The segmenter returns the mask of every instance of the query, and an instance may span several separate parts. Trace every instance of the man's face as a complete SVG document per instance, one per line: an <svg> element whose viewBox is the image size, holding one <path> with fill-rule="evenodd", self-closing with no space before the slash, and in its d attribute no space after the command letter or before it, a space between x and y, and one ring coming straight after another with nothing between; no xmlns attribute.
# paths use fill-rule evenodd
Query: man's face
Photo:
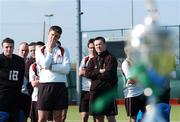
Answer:
<svg viewBox="0 0 180 122"><path fill-rule="evenodd" d="M97 53L98 53L102 52L106 50L106 44L101 40L95 40L94 43L95 49Z"/></svg>
<svg viewBox="0 0 180 122"><path fill-rule="evenodd" d="M10 58L12 57L13 52L14 48L14 44L12 43L6 43L6 42L2 44L3 51L4 55Z"/></svg>
<svg viewBox="0 0 180 122"><path fill-rule="evenodd" d="M19 56L25 59L27 57L29 50L28 49L28 45L24 44L21 44L19 47L19 51L18 49L19 53L18 51Z"/></svg>
<svg viewBox="0 0 180 122"><path fill-rule="evenodd" d="M50 30L48 34L48 41L52 41L57 42L59 39L61 35L55 31L51 30Z"/></svg>
<svg viewBox="0 0 180 122"><path fill-rule="evenodd" d="M32 58L35 58L35 50L36 46L34 45L30 46L29 47L29 53Z"/></svg>
<svg viewBox="0 0 180 122"><path fill-rule="evenodd" d="M90 43L88 47L89 54L94 55L95 51L94 44L92 43Z"/></svg>

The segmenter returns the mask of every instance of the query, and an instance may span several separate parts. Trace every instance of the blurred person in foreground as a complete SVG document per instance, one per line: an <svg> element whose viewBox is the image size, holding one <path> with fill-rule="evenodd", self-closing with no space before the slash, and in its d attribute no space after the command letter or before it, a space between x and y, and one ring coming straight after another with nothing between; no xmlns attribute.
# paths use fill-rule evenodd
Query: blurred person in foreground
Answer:
<svg viewBox="0 0 180 122"><path fill-rule="evenodd" d="M131 69L131 73L133 78L134 78L141 83L146 87L144 91L145 95L148 96L148 104L146 108L146 113L143 121L147 122L156 121L162 121L169 122L170 120L170 109L171 107L169 103L170 97L170 73L174 70L175 66L175 56L173 50L173 44L175 44L175 37L171 30L166 30L158 26L156 21L150 25L146 26L142 25L140 26L136 26L133 31L135 33L139 31L139 27L144 28L144 31L137 37L136 38L132 36L130 42L133 60L135 63ZM132 43L134 40L138 40L139 42L136 46Z"/></svg>

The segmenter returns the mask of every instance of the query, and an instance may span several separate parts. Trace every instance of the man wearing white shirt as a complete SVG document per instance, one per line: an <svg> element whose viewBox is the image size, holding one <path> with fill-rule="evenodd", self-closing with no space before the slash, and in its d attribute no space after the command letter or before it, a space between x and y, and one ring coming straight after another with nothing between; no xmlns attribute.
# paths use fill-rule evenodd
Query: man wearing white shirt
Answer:
<svg viewBox="0 0 180 122"><path fill-rule="evenodd" d="M68 91L66 87L67 79L66 75L69 73L70 69L70 59L68 50L64 48L59 46L57 43L62 33L62 31L61 27L57 26L51 26L48 33L48 40L46 44L41 48L37 51L36 60L38 60L40 67L40 74L39 72L40 77L39 82L40 82L39 86L38 99L37 108L38 106L38 122L45 122L47 121L48 113L49 111L53 111L53 120L56 122L64 122L66 114L63 117L62 114L64 109L68 110Z"/></svg>
<svg viewBox="0 0 180 122"><path fill-rule="evenodd" d="M38 62L34 62L33 65L32 63L29 69L29 80L33 88L32 96L31 107L30 114L31 122L36 122L38 121L38 117L37 104L38 87L39 83L39 76L40 68L38 64ZM39 42L35 43L35 50L45 45L44 42L38 41ZM35 53L35 51L33 52ZM35 54L34 55L35 58Z"/></svg>
<svg viewBox="0 0 180 122"><path fill-rule="evenodd" d="M133 79L132 77L132 73L130 71L131 66L133 65L133 61L130 54L131 52L130 47L126 46L124 49L125 53L127 57L126 58L123 62L121 66L122 70L124 74L124 91L123 89L125 100L125 106L127 114L130 118L129 119L130 122L136 122L136 118L139 111L143 112L143 113L145 112L146 102L146 98L144 94L144 86L138 82Z"/></svg>
<svg viewBox="0 0 180 122"><path fill-rule="evenodd" d="M96 52L94 46L94 39L90 39L88 42L87 46L89 55L83 57L83 58L80 64L79 71L79 75L82 76L82 82L81 84L82 86L80 100L79 108L79 112L81 112L81 122L88 122L89 114L89 105L90 93L91 79L89 79L85 77L83 77L84 73L89 61L96 55Z"/></svg>

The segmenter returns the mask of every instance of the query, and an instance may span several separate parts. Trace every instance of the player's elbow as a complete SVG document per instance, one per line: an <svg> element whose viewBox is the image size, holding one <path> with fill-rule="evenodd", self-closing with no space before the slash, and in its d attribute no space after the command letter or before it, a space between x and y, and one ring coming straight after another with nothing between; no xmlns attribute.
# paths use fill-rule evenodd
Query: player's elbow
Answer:
<svg viewBox="0 0 180 122"><path fill-rule="evenodd" d="M64 74L68 74L69 73L71 68L70 65L70 64L66 66L65 67L63 70Z"/></svg>

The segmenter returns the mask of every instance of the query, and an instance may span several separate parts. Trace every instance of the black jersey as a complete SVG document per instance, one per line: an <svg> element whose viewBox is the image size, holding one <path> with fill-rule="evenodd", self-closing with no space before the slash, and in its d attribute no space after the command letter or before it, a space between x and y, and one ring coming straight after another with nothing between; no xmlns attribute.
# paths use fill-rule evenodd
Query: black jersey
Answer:
<svg viewBox="0 0 180 122"><path fill-rule="evenodd" d="M12 58L7 58L4 54L0 54L0 111L5 111L12 112L17 110L18 109L18 105L20 101L20 98L21 90L23 82L25 69L25 64L24 60L20 57L14 54L13 53Z"/></svg>
<svg viewBox="0 0 180 122"><path fill-rule="evenodd" d="M118 79L117 76L117 63L116 58L111 55L111 52L110 54L107 50L101 53L102 54L97 55L90 60L86 69L85 73L85 77L90 78L91 80L91 84L90 91L101 91L105 90L106 91L110 89L118 87L117 86ZM101 69L105 69L106 71L104 73L100 73L99 70Z"/></svg>

